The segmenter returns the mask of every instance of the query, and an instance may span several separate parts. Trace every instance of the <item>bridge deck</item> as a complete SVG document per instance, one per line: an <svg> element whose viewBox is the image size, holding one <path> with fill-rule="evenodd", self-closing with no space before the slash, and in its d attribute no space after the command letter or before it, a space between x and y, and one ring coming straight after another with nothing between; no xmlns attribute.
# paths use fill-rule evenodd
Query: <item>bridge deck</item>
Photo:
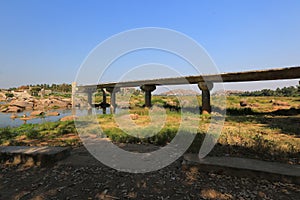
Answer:
<svg viewBox="0 0 300 200"><path fill-rule="evenodd" d="M226 73L207 75L203 75L180 77L168 78L164 78L147 80L143 80L129 81L116 83L116 82L96 84L97 85L91 85L79 86L79 88L98 87L96 88L119 87L134 87L144 85L171 85L192 84L196 84L200 82L246 82L255 81L274 80L295 79L300 78L300 66L292 67L275 69L263 70L240 72Z"/></svg>

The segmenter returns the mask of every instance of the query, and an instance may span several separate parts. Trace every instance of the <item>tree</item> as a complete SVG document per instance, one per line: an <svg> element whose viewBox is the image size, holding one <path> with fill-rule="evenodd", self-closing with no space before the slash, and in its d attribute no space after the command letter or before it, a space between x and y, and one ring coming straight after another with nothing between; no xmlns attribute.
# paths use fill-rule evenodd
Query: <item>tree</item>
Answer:
<svg viewBox="0 0 300 200"><path fill-rule="evenodd" d="M293 86L281 88L277 88L276 90L265 89L258 91L250 91L252 92L247 91L240 94L240 96L278 96L291 97L300 96L299 92L299 90L300 92L299 85L295 87Z"/></svg>
<svg viewBox="0 0 300 200"><path fill-rule="evenodd" d="M6 98L11 98L15 96L11 93L5 93Z"/></svg>

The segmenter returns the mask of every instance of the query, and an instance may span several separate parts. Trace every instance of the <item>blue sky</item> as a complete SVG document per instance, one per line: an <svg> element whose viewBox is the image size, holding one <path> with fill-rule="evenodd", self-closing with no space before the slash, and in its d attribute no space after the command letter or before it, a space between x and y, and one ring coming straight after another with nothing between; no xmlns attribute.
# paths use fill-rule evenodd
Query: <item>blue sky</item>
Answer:
<svg viewBox="0 0 300 200"><path fill-rule="evenodd" d="M6 88L25 84L48 83L69 83L75 80L76 74L80 66L91 50L104 40L117 33L131 29L145 27L160 27L172 29L183 33L191 37L204 47L216 64L221 72L229 72L282 67L300 65L300 1L293 1L289 0L283 1L235 1L231 0L223 1L178 1L174 0L166 1L153 0L149 1L135 1L131 0L115 1L60 1L56 0L42 1L33 0L21 1L12 0L8 1L2 0L0 6L0 88ZM244 89L262 88L262 83L251 84L228 84L229 89ZM287 85L295 85L298 81L271 82L266 82L264 86L272 88Z"/></svg>

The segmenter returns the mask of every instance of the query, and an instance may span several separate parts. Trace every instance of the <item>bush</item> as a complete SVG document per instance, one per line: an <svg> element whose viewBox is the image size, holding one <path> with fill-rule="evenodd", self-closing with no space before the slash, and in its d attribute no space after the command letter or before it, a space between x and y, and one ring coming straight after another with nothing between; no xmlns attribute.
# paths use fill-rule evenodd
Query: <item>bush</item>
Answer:
<svg viewBox="0 0 300 200"><path fill-rule="evenodd" d="M35 129L31 129L26 132L25 133L26 137L29 139L39 139L41 135L40 134L38 130Z"/></svg>
<svg viewBox="0 0 300 200"><path fill-rule="evenodd" d="M11 93L5 93L6 98L11 98L15 96Z"/></svg>
<svg viewBox="0 0 300 200"><path fill-rule="evenodd" d="M6 128L2 128L0 131L0 144L15 137L16 135L16 133L11 130L12 129L8 127Z"/></svg>

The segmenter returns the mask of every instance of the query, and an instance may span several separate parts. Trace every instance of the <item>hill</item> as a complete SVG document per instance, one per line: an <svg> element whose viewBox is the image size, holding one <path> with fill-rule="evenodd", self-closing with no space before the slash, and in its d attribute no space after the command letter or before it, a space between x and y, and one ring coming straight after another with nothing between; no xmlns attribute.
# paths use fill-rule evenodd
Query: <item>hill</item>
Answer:
<svg viewBox="0 0 300 200"><path fill-rule="evenodd" d="M201 92L197 92L193 90L177 89L173 89L175 90L172 90L165 92L159 94L159 95L164 96L186 96L199 95L200 93Z"/></svg>

